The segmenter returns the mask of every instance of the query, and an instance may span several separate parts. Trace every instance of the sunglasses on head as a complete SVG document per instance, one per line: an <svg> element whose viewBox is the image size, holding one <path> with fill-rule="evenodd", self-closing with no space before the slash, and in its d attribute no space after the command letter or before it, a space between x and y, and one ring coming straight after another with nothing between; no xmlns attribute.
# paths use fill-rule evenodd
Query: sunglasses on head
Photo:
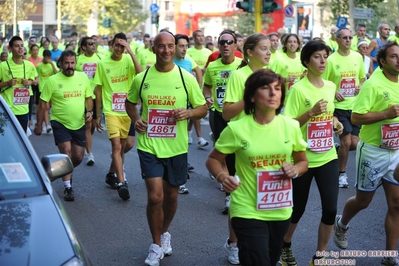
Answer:
<svg viewBox="0 0 399 266"><path fill-rule="evenodd" d="M232 40L220 40L219 43L221 45L225 45L226 44L230 45L234 43L234 41Z"/></svg>
<svg viewBox="0 0 399 266"><path fill-rule="evenodd" d="M339 37L342 39L347 40L351 40L354 38L351 36L343 36L345 37Z"/></svg>

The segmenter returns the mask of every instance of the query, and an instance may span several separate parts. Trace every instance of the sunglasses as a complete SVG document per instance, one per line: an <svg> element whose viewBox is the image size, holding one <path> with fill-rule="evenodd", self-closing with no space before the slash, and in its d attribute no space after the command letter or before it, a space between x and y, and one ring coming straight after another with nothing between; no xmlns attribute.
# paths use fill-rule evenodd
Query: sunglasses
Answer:
<svg viewBox="0 0 399 266"><path fill-rule="evenodd" d="M96 43L92 42L88 42L87 45L94 45Z"/></svg>
<svg viewBox="0 0 399 266"><path fill-rule="evenodd" d="M340 37L340 39L348 40L352 40L354 38L351 36L343 36L345 37Z"/></svg>
<svg viewBox="0 0 399 266"><path fill-rule="evenodd" d="M230 45L234 43L234 41L232 40L220 40L219 43L221 45L225 45L226 44Z"/></svg>

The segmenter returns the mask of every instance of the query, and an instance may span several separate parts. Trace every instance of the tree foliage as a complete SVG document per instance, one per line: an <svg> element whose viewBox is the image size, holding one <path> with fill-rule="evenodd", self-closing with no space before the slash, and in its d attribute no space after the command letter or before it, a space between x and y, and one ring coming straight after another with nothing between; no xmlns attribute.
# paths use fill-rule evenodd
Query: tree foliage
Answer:
<svg viewBox="0 0 399 266"><path fill-rule="evenodd" d="M149 15L149 11L144 13L140 0L97 0L76 1L64 0L62 3L62 16L64 21L68 21L68 24L76 25L79 31L86 31L86 23L93 14L98 13L98 28L99 34L107 34L119 32L128 32L140 28L142 23ZM102 27L102 20L105 18L112 18L112 28L106 28Z"/></svg>
<svg viewBox="0 0 399 266"><path fill-rule="evenodd" d="M222 22L226 27L227 28L232 29L239 33L243 35L249 35L254 33L255 31L255 17L253 13L249 13L240 11L236 11L232 16L223 16L222 18ZM262 25L263 29L268 29L269 25L273 22L273 20L271 16L267 14L262 14Z"/></svg>
<svg viewBox="0 0 399 266"><path fill-rule="evenodd" d="M35 0L17 0L16 3L16 18L17 22L21 20L26 20L28 17L28 15L34 13L36 10ZM0 0L0 21L4 22L8 25L12 25L13 23L14 15L13 17L14 7L14 1L12 0Z"/></svg>

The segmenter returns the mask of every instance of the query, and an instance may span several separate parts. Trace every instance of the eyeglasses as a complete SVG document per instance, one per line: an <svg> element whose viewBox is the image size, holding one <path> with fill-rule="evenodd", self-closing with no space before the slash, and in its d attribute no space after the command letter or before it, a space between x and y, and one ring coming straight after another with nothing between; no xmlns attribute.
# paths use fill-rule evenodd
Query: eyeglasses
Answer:
<svg viewBox="0 0 399 266"><path fill-rule="evenodd" d="M24 55L27 55L27 53L24 53Z"/></svg>
<svg viewBox="0 0 399 266"><path fill-rule="evenodd" d="M221 45L225 45L226 44L230 45L234 43L234 41L232 40L220 40L219 43Z"/></svg>
<svg viewBox="0 0 399 266"><path fill-rule="evenodd" d="M94 45L96 43L92 42L87 42L87 45Z"/></svg>
<svg viewBox="0 0 399 266"><path fill-rule="evenodd" d="M352 40L354 38L351 36L343 36L345 37L340 37L340 39L348 40Z"/></svg>

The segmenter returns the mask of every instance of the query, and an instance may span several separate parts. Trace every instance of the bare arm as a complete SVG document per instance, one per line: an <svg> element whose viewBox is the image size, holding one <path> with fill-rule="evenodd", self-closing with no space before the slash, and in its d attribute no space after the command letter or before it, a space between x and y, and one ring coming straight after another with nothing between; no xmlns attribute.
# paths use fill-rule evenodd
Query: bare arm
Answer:
<svg viewBox="0 0 399 266"><path fill-rule="evenodd" d="M88 122L92 121L92 112L89 111L93 111L93 100L91 96L85 99L85 106L87 111L85 115L85 121Z"/></svg>
<svg viewBox="0 0 399 266"><path fill-rule="evenodd" d="M321 114L327 110L327 101L323 99L321 99L309 110L301 115L295 118L300 124L300 128L301 127L307 123L311 117L316 116Z"/></svg>
<svg viewBox="0 0 399 266"><path fill-rule="evenodd" d="M131 46L127 44L126 47L125 45L127 51L132 59L136 72L136 74L140 74L138 73L142 72L142 68L140 64L130 47Z"/></svg>
<svg viewBox="0 0 399 266"><path fill-rule="evenodd" d="M352 113L351 120L353 124L367 125L375 123L384 120L389 119L393 119L399 116L399 105L394 105L392 106L386 110L379 112L369 112L365 114Z"/></svg>
<svg viewBox="0 0 399 266"><path fill-rule="evenodd" d="M376 40L372 40L369 45L367 50L367 54L371 59L374 62L378 61L376 59L376 57L374 57L370 56L370 54L374 49L378 47L378 44Z"/></svg>
<svg viewBox="0 0 399 266"><path fill-rule="evenodd" d="M225 121L228 121L234 117L235 117L241 113L244 109L244 100L240 100L240 101L232 103L233 102L225 102L223 106L222 116Z"/></svg>
<svg viewBox="0 0 399 266"><path fill-rule="evenodd" d="M96 98L96 115L97 117L95 122L96 126L98 132L102 132L103 129L101 123L101 114L102 96L102 86L98 85L97 85L94 92L95 92Z"/></svg>
<svg viewBox="0 0 399 266"><path fill-rule="evenodd" d="M206 100L207 107L210 108L212 106L214 101L213 102L212 93L212 86L204 83L203 88L203 93Z"/></svg>
<svg viewBox="0 0 399 266"><path fill-rule="evenodd" d="M198 83L201 88L202 84L202 80L203 78L201 69L197 66L197 67L193 69L193 73L194 72Z"/></svg>

